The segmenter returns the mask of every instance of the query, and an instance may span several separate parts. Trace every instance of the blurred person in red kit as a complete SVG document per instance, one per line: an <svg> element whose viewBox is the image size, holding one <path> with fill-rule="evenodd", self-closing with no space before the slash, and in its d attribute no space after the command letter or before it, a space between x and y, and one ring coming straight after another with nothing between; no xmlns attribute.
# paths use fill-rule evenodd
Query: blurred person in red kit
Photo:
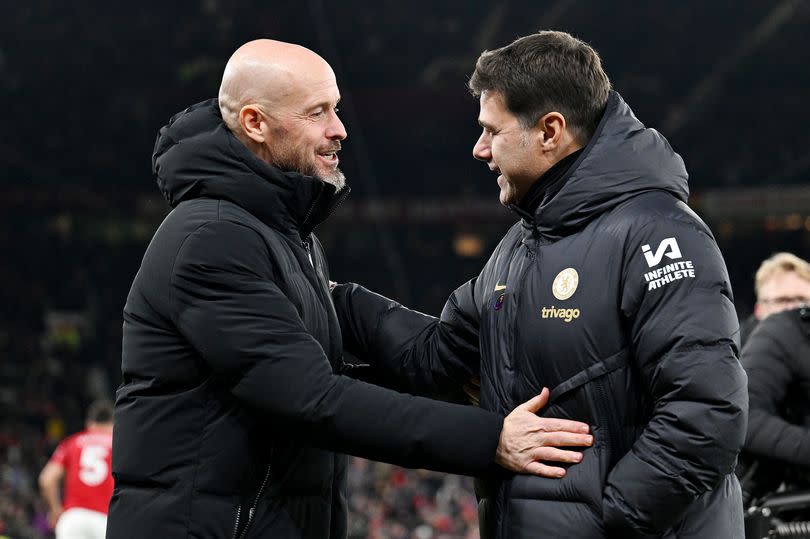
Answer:
<svg viewBox="0 0 810 539"><path fill-rule="evenodd" d="M113 491L113 479L111 473L112 436L113 428L113 404L108 401L95 401L87 410L86 429L67 438L61 442L40 474L39 481L41 493L47 504L49 523L55 527L56 539L84 538L89 539L104 539L109 502ZM60 488L63 484L63 496L60 496Z"/></svg>

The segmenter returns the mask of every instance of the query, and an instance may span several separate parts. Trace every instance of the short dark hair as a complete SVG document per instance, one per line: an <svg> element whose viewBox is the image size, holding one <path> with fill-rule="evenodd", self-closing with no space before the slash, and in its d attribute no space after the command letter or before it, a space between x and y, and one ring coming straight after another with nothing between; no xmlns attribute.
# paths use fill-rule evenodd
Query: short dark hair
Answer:
<svg viewBox="0 0 810 539"><path fill-rule="evenodd" d="M469 87L474 96L479 96L485 91L497 91L503 96L507 109L518 117L519 122L524 129L532 127L544 115L552 111L561 113L577 139L584 144L591 138L605 109L611 85L608 77L603 68L599 54L589 45L565 32L553 31L542 31L519 39L506 46L481 53L469 82Z"/></svg>
<svg viewBox="0 0 810 539"><path fill-rule="evenodd" d="M89 422L102 423L111 423L113 420L113 405L111 401L107 400L96 400L88 408L86 416L86 420Z"/></svg>

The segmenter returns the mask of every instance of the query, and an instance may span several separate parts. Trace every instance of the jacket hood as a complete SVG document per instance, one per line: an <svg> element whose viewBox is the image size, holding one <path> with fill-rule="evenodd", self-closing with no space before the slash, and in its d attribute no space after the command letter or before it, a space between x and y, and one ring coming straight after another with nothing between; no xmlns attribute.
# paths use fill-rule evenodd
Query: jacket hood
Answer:
<svg viewBox="0 0 810 539"><path fill-rule="evenodd" d="M579 229L592 219L640 193L652 190L665 190L686 203L689 193L687 181L688 177L683 160L671 147L666 139L655 129L647 128L637 119L630 108L617 92L611 91L603 116L592 138L569 169L563 186L541 202L534 214L534 225L540 233L553 236L565 235L566 231Z"/></svg>
<svg viewBox="0 0 810 539"><path fill-rule="evenodd" d="M257 157L231 133L221 118L217 99L211 99L194 105L172 117L167 125L161 128L156 140L152 161L154 174L159 188L171 207L193 198L216 198L228 200L244 208L268 225L286 232L297 230L302 237L306 237L349 192L348 186L336 195L334 186L319 179L294 172L284 172L266 163Z"/></svg>

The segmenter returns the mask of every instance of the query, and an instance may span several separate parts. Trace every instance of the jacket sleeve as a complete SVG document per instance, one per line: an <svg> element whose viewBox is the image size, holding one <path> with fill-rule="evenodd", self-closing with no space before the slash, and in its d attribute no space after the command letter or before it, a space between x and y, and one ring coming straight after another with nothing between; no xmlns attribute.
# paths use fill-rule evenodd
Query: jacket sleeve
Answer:
<svg viewBox="0 0 810 539"><path fill-rule="evenodd" d="M281 423L311 444L331 450L401 465L472 475L484 472L493 461L503 421L501 416L482 410L405 395L335 374L321 346L307 330L294 305L274 281L268 248L257 233L241 225L219 221L206 224L187 238L177 255L172 276L173 322L202 359L244 405L266 416L268 423Z"/></svg>
<svg viewBox="0 0 810 539"><path fill-rule="evenodd" d="M714 240L694 215L695 222L670 219L659 219L637 230L628 240L625 256L621 307L630 332L633 364L653 402L651 418L629 452L623 456L609 474L603 496L603 515L606 526L618 537L658 536L677 522L696 498L713 489L734 469L737 455L744 441L748 406L745 374L738 360L738 324L725 264Z"/></svg>
<svg viewBox="0 0 810 539"><path fill-rule="evenodd" d="M480 358L478 345L479 317L474 298L474 279L458 288L447 301L439 318L417 312L355 284L338 285L333 294L345 346L351 353L372 365L390 379L397 380L403 389L414 394L429 395L440 395L444 398L464 400L461 385L480 371Z"/></svg>
<svg viewBox="0 0 810 539"><path fill-rule="evenodd" d="M779 313L762 321L752 334L742 352L742 362L748 374L750 407L745 449L754 454L806 467L810 466L810 429L790 423L780 416L789 386L796 381L796 374L790 367L793 357L799 354L801 334L793 335L796 331L789 316L794 313Z"/></svg>

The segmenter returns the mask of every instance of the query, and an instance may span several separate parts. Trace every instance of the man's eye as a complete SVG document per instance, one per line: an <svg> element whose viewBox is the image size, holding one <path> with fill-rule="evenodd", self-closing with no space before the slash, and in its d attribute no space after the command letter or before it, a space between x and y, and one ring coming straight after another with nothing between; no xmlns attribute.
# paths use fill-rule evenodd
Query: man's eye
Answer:
<svg viewBox="0 0 810 539"><path fill-rule="evenodd" d="M337 107L334 107L333 111L336 113L340 111L341 110Z"/></svg>
<svg viewBox="0 0 810 539"><path fill-rule="evenodd" d="M319 117L323 115L324 113L323 109L318 111L314 112L311 115L311 117Z"/></svg>

